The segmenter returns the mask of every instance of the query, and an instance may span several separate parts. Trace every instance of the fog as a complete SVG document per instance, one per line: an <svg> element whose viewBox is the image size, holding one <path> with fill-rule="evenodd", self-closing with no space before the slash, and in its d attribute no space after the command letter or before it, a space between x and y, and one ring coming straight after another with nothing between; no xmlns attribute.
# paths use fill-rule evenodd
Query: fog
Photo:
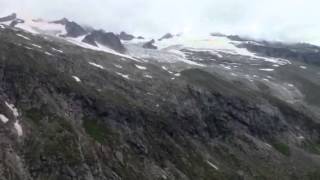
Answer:
<svg viewBox="0 0 320 180"><path fill-rule="evenodd" d="M301 42L308 42L320 45L320 14L318 9L320 6L320 1L312 0L228 0L158 0L92 0L88 1L74 0L56 0L52 1L36 0L0 0L0 15L4 15L14 12L28 16L38 18L43 18L53 20L65 17L83 24L89 25L109 31L118 32L122 30L139 35L154 36L158 36L167 32L177 33L182 32L192 34L196 34L214 32L219 32L227 34L237 34L254 38L273 40Z"/></svg>

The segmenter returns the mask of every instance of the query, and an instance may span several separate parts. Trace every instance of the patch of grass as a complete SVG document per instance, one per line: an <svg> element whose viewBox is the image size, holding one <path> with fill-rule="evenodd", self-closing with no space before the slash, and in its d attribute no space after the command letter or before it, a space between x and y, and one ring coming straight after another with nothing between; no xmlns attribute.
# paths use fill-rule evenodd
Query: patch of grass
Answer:
<svg viewBox="0 0 320 180"><path fill-rule="evenodd" d="M305 142L303 145L303 146L307 151L311 153L320 155L320 144L316 143L309 142Z"/></svg>
<svg viewBox="0 0 320 180"><path fill-rule="evenodd" d="M83 126L87 134L93 138L93 139L102 144L106 144L107 142L112 144L116 144L119 139L119 134L113 131L112 129L101 123L96 119L84 118L83 121Z"/></svg>
<svg viewBox="0 0 320 180"><path fill-rule="evenodd" d="M277 151L286 156L290 156L291 154L290 147L286 144L279 142L276 142L272 143L272 145Z"/></svg>
<svg viewBox="0 0 320 180"><path fill-rule="evenodd" d="M30 109L25 112L26 117L32 121L36 124L39 125L41 120L45 117L44 116L42 112L41 111L41 110L34 108Z"/></svg>
<svg viewBox="0 0 320 180"><path fill-rule="evenodd" d="M85 119L83 123L83 127L84 127L86 132L94 139L100 143L103 144L106 142L106 133L104 128L100 125L98 123L96 120L91 120Z"/></svg>

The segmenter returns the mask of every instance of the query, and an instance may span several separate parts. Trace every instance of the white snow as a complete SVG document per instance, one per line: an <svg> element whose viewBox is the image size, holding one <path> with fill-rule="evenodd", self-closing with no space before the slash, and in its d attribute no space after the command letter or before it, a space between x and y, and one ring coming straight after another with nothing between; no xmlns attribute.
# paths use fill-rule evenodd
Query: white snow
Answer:
<svg viewBox="0 0 320 180"><path fill-rule="evenodd" d="M299 140L304 140L306 138L304 136L300 135L297 137Z"/></svg>
<svg viewBox="0 0 320 180"><path fill-rule="evenodd" d="M179 77L182 75L180 73L176 73L175 75L174 73L174 76Z"/></svg>
<svg viewBox="0 0 320 180"><path fill-rule="evenodd" d="M227 70L231 70L233 69L229 66L222 64L220 64L220 66Z"/></svg>
<svg viewBox="0 0 320 180"><path fill-rule="evenodd" d="M307 69L307 67L305 66L300 66L301 69Z"/></svg>
<svg viewBox="0 0 320 180"><path fill-rule="evenodd" d="M30 38L25 36L21 34L18 34L16 35L22 38L28 40L32 40Z"/></svg>
<svg viewBox="0 0 320 180"><path fill-rule="evenodd" d="M208 164L216 170L219 170L219 168L215 165L209 161L207 161Z"/></svg>
<svg viewBox="0 0 320 180"><path fill-rule="evenodd" d="M41 49L42 47L40 45L34 44L30 44L33 46Z"/></svg>
<svg viewBox="0 0 320 180"><path fill-rule="evenodd" d="M143 76L150 79L154 78L150 75L145 75Z"/></svg>
<svg viewBox="0 0 320 180"><path fill-rule="evenodd" d="M273 64L273 67L278 67L281 66L277 64Z"/></svg>
<svg viewBox="0 0 320 180"><path fill-rule="evenodd" d="M271 148L273 147L269 144L267 143L266 143L264 143L266 147Z"/></svg>
<svg viewBox="0 0 320 180"><path fill-rule="evenodd" d="M93 66L101 69L106 69L101 65L97 64L93 62L89 62L89 64Z"/></svg>
<svg viewBox="0 0 320 180"><path fill-rule="evenodd" d="M238 77L238 75L234 73L231 73L232 76L237 77Z"/></svg>
<svg viewBox="0 0 320 180"><path fill-rule="evenodd" d="M115 64L114 65L115 67L121 69L123 68L121 65Z"/></svg>
<svg viewBox="0 0 320 180"><path fill-rule="evenodd" d="M292 84L288 84L289 87L294 87L294 85Z"/></svg>
<svg viewBox="0 0 320 180"><path fill-rule="evenodd" d="M162 69L166 71L168 71L167 67L163 66L162 65Z"/></svg>
<svg viewBox="0 0 320 180"><path fill-rule="evenodd" d="M83 38L84 39L85 36L86 35L75 38L71 38L69 37L65 38L67 41L71 43L84 48L93 50L98 51L106 52L110 54L111 54L124 58L133 60L138 62L142 62L141 61L131 56L124 54L119 53L115 51L114 50L100 44L96 42L96 43L98 46L98 47L82 42ZM124 60L126 59L122 59L120 60Z"/></svg>
<svg viewBox="0 0 320 180"><path fill-rule="evenodd" d="M81 82L80 78L76 76L72 76L73 79L77 82Z"/></svg>
<svg viewBox="0 0 320 180"><path fill-rule="evenodd" d="M53 56L54 55L48 52L45 52L45 54L49 56Z"/></svg>
<svg viewBox="0 0 320 180"><path fill-rule="evenodd" d="M23 134L22 128L20 124L19 125L19 121L16 121L14 124L14 126L17 132L18 136L22 136Z"/></svg>
<svg viewBox="0 0 320 180"><path fill-rule="evenodd" d="M33 48L26 46L24 46L25 48L29 50L33 50Z"/></svg>
<svg viewBox="0 0 320 180"><path fill-rule="evenodd" d="M0 28L3 29L5 28L4 25L0 24Z"/></svg>
<svg viewBox="0 0 320 180"><path fill-rule="evenodd" d="M17 24L16 27L24 30L31 33L36 34L44 34L57 36L61 35L65 35L67 33L64 25L59 24L51 23L47 21L41 20L33 20L29 18L23 18L25 22Z"/></svg>
<svg viewBox="0 0 320 180"><path fill-rule="evenodd" d="M17 118L19 115L18 111L13 104L11 104L7 102L5 102L6 106L12 111L13 115Z"/></svg>
<svg viewBox="0 0 320 180"><path fill-rule="evenodd" d="M3 123L7 123L9 120L5 115L1 114L0 115L0 119Z"/></svg>
<svg viewBox="0 0 320 180"><path fill-rule="evenodd" d="M147 68L145 66L135 65L136 67L137 68L141 70L146 70Z"/></svg>
<svg viewBox="0 0 320 180"><path fill-rule="evenodd" d="M52 50L60 53L63 53L63 51L55 48L51 48Z"/></svg>
<svg viewBox="0 0 320 180"><path fill-rule="evenodd" d="M161 68L171 74L173 74L173 72L169 71L167 67L163 66Z"/></svg>
<svg viewBox="0 0 320 180"><path fill-rule="evenodd" d="M129 79L129 75L126 75L122 73L116 72L117 75L121 76L126 79Z"/></svg>
<svg viewBox="0 0 320 180"><path fill-rule="evenodd" d="M270 72L274 71L274 69L270 69L267 68L263 69L258 69L262 71L266 71Z"/></svg>
<svg viewBox="0 0 320 180"><path fill-rule="evenodd" d="M207 35L201 36L195 36L181 35L170 39L166 39L161 41L156 41L155 45L161 50L170 48L175 47L180 48L177 50L184 49L190 49L194 51L196 50L207 51L217 54L218 57L221 58L221 54L218 53L224 53L234 55L239 55L248 57L254 60L262 60L268 62L273 62L271 63L282 65L291 64L289 60L278 58L271 58L259 56L249 51L245 48L240 48L236 46L241 43L237 41L233 41L226 37L219 37Z"/></svg>

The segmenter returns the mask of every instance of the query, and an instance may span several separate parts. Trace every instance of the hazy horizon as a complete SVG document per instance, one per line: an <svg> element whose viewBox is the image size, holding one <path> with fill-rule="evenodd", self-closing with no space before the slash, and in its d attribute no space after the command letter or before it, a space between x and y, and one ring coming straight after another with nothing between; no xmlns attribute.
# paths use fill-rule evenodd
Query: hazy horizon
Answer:
<svg viewBox="0 0 320 180"><path fill-rule="evenodd" d="M320 14L317 10L320 3L314 0L273 0L265 1L243 0L226 0L222 2L215 0L203 0L199 1L187 0L164 0L160 1L136 0L121 0L117 1L105 0L92 0L89 2L82 2L74 0L57 0L53 1L29 0L0 0L1 5L0 10L2 16L15 12L19 14L29 15L35 18L42 18L54 20L66 17L77 22L110 31L117 32L124 31L138 35L154 36L158 36L168 32L174 33L185 32L193 34L216 32L246 36L254 38L291 42L306 42L320 45L320 24L318 21Z"/></svg>

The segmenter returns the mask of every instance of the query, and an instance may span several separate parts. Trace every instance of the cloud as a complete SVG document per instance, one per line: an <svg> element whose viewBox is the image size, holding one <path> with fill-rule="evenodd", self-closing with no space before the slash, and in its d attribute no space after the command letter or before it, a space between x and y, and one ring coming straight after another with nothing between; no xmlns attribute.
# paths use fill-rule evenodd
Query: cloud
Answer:
<svg viewBox="0 0 320 180"><path fill-rule="evenodd" d="M10 13L12 11L20 12L27 15L51 19L57 19L63 17L67 17L73 20L81 23L90 25L110 31L118 32L123 30L137 34L152 35L159 35L168 32L175 32L188 31L191 33L197 33L220 32L230 34L238 34L258 38L288 41L303 41L320 44L320 25L319 21L320 15L318 9L320 2L316 0L227 0L163 0L159 1L149 0L92 0L88 1L72 0L57 0L53 1L35 0L0 0L0 14Z"/></svg>

